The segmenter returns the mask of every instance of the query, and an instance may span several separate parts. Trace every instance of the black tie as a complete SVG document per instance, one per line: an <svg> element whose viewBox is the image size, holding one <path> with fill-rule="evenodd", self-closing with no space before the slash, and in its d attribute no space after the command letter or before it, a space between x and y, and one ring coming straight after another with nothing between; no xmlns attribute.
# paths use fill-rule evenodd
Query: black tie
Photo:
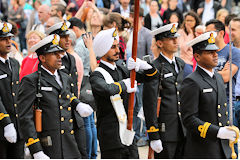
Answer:
<svg viewBox="0 0 240 160"><path fill-rule="evenodd" d="M175 72L175 63L176 62L172 61L171 65Z"/></svg>
<svg viewBox="0 0 240 160"><path fill-rule="evenodd" d="M7 70L7 71L11 72L9 65L9 60L6 60L5 63Z"/></svg>

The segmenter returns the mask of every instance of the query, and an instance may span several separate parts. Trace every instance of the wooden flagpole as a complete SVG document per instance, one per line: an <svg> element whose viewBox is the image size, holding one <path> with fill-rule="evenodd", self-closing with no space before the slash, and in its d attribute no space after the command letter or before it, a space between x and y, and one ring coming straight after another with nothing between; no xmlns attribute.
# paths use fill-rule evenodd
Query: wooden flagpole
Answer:
<svg viewBox="0 0 240 160"><path fill-rule="evenodd" d="M137 48L138 34L138 30L139 12L139 0L135 0L134 6L134 21L133 38L132 53L132 57L136 62L137 52ZM127 128L128 130L132 130L133 119L134 101L134 94L136 93L130 93L129 97L128 112L128 121ZM136 78L136 74L135 69L132 69L130 74L131 82L131 86L133 89L134 85L135 79Z"/></svg>

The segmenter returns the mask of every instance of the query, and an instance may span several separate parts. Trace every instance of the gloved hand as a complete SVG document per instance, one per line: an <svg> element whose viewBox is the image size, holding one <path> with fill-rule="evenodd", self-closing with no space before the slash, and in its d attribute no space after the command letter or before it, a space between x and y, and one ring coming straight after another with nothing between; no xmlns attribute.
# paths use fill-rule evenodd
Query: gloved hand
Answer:
<svg viewBox="0 0 240 160"><path fill-rule="evenodd" d="M233 131L225 127L220 127L219 131L218 132L217 137L221 139L228 139L234 141L236 137L236 133Z"/></svg>
<svg viewBox="0 0 240 160"><path fill-rule="evenodd" d="M135 79L134 88L131 88L131 82L130 78L128 78L123 80L122 80L126 86L127 88L127 92L130 93L138 91L137 90L137 82Z"/></svg>
<svg viewBox="0 0 240 160"><path fill-rule="evenodd" d="M45 155L43 151L39 151L39 152L33 154L33 158L36 159L49 159L51 158L46 155L46 153Z"/></svg>
<svg viewBox="0 0 240 160"><path fill-rule="evenodd" d="M163 149L161 140L160 139L158 140L154 140L150 142L150 146L156 153L160 153Z"/></svg>
<svg viewBox="0 0 240 160"><path fill-rule="evenodd" d="M78 113L79 113L81 117L86 117L90 116L93 112L93 110L90 105L80 102L77 106L76 109Z"/></svg>
<svg viewBox="0 0 240 160"><path fill-rule="evenodd" d="M16 143L17 139L17 133L13 123L12 123L8 124L8 125L4 127L4 136L7 140L8 142L12 143Z"/></svg>
<svg viewBox="0 0 240 160"><path fill-rule="evenodd" d="M128 60L127 66L128 70L136 69L134 70L137 72L140 70L147 70L152 68L152 66L145 61L142 60L138 58L136 58L136 63L134 60L131 56Z"/></svg>

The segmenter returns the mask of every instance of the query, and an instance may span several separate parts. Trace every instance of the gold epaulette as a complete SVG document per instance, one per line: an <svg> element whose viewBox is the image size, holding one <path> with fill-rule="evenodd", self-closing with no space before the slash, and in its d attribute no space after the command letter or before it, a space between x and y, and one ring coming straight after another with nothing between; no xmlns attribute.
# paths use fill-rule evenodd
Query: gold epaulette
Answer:
<svg viewBox="0 0 240 160"><path fill-rule="evenodd" d="M206 134L208 129L211 124L212 123L206 122L205 121L204 125L200 125L199 124L198 129L200 132L200 137L205 138L206 138Z"/></svg>

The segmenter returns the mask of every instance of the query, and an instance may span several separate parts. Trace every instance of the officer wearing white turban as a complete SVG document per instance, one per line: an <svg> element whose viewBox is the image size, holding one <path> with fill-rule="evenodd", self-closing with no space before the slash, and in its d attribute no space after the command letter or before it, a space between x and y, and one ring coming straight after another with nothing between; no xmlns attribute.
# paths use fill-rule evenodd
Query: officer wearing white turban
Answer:
<svg viewBox="0 0 240 160"><path fill-rule="evenodd" d="M101 153L101 158L120 159L132 159L139 158L136 144L133 139L134 135L132 131L124 136L122 136L122 131L126 130L126 126L128 107L128 93L136 92L136 81L133 89L131 86L128 69L142 70L146 70L146 73L151 74L155 74L156 70L152 66L141 60L137 60L136 63L132 58L131 62L127 68L125 64L122 60L119 60L119 39L117 30L114 28L106 30L100 31L96 36L93 42L93 48L95 53L97 57L101 58L99 66L90 76L90 81L92 88L93 94L96 102L97 108L97 123L98 137ZM130 136L134 142L128 142L124 141L127 136L130 140ZM142 79L137 76L137 80ZM119 108L123 109L119 113Z"/></svg>

